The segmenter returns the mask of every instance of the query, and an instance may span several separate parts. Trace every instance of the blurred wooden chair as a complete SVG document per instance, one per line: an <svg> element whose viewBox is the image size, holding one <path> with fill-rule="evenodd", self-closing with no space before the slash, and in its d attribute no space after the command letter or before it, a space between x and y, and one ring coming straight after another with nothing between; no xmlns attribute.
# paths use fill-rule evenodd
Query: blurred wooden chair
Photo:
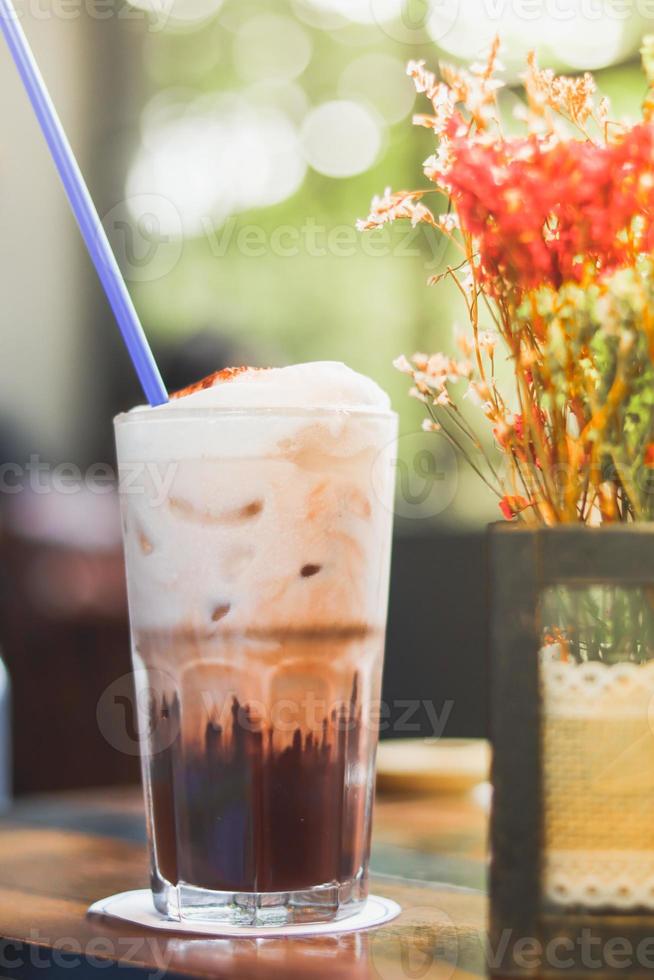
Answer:
<svg viewBox="0 0 654 980"><path fill-rule="evenodd" d="M82 485L74 493L22 491L8 499L0 532L0 643L11 678L14 746L14 786L16 794L119 784L138 781L138 757L121 752L101 730L96 716L98 704L107 687L130 671L129 636L117 493L109 487L99 494Z"/></svg>

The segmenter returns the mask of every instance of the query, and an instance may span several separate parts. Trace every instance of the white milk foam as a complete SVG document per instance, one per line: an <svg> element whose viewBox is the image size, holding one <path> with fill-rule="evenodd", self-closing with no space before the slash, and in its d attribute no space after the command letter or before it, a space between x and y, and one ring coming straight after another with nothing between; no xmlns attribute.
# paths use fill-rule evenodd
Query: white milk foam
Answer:
<svg viewBox="0 0 654 980"><path fill-rule="evenodd" d="M135 629L186 629L202 635L253 630L311 629L360 623L376 626L384 623L388 580L388 539L391 534L396 426L387 396L375 383L340 364L327 362L276 369L249 370L156 408L137 409L116 418L131 621Z"/></svg>
<svg viewBox="0 0 654 980"><path fill-rule="evenodd" d="M373 408L389 410L390 404L388 396L374 381L356 372L339 362L316 362L269 369L247 369L235 375L230 379L174 400L157 408L156 412L168 412L178 407L193 408L223 407L232 408L318 408L357 409Z"/></svg>

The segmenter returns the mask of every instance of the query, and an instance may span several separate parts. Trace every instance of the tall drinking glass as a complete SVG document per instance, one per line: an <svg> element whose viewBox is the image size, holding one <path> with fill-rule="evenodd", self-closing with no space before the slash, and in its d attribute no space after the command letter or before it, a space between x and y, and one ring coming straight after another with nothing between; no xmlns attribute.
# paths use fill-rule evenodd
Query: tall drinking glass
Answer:
<svg viewBox="0 0 654 980"><path fill-rule="evenodd" d="M116 419L130 614L155 906L165 915L245 925L328 921L354 914L367 897L369 849L392 528L396 416L387 410L190 408L178 403L161 410L136 410Z"/></svg>

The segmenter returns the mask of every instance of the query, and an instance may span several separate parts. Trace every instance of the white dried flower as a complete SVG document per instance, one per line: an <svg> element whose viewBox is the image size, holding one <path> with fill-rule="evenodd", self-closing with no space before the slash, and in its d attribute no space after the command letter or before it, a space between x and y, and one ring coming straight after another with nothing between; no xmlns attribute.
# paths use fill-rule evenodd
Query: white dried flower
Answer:
<svg viewBox="0 0 654 980"><path fill-rule="evenodd" d="M414 374L413 373L413 368L409 361L405 355L401 355L393 361L393 365L396 369L402 373L410 375Z"/></svg>

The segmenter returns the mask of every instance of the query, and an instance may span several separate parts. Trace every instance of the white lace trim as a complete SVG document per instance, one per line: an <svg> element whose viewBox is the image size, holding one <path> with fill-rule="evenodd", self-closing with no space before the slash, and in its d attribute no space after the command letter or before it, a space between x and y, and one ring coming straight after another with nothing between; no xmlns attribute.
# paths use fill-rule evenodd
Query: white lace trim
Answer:
<svg viewBox="0 0 654 980"><path fill-rule="evenodd" d="M541 650L541 691L544 712L549 716L572 717L615 717L642 716L644 709L654 722L654 669L654 661L645 664L623 663L613 665L597 662L576 663L552 660L552 647Z"/></svg>
<svg viewBox="0 0 654 980"><path fill-rule="evenodd" d="M550 902L562 906L580 905L589 908L607 907L622 910L641 908L654 909L654 851L559 851L548 853L545 858L544 876L545 896Z"/></svg>
<svg viewBox="0 0 654 980"><path fill-rule="evenodd" d="M557 660L558 651L550 647L541 651L541 674L544 797L543 804L545 853L543 871L543 892L549 901L563 908L578 905L591 909L604 907L622 910L642 908L654 909L654 800L654 663L636 664L575 663Z"/></svg>

